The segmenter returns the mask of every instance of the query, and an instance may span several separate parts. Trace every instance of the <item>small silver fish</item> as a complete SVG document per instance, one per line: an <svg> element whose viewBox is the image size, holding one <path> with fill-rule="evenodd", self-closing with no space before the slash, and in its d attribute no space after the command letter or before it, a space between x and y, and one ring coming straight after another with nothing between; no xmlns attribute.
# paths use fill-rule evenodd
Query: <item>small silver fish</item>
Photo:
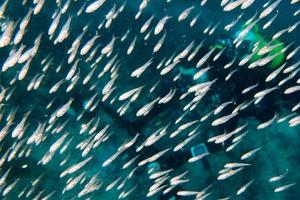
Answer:
<svg viewBox="0 0 300 200"><path fill-rule="evenodd" d="M255 154L260 150L261 150L261 147L259 147L246 153L241 156L241 160L245 160L251 157Z"/></svg>
<svg viewBox="0 0 300 200"><path fill-rule="evenodd" d="M192 7L187 8L183 11L182 12L178 17L178 22L185 20L189 15L194 8L194 6L190 6Z"/></svg>
<svg viewBox="0 0 300 200"><path fill-rule="evenodd" d="M155 27L154 32L155 35L157 35L163 30L166 23L170 18L173 18L170 16L166 16L161 19L159 21Z"/></svg>
<svg viewBox="0 0 300 200"><path fill-rule="evenodd" d="M101 7L105 2L107 0L97 0L93 2L86 7L85 12L87 13L91 13L95 11Z"/></svg>
<svg viewBox="0 0 300 200"><path fill-rule="evenodd" d="M254 179L250 181L243 186L238 190L236 194L239 195L245 192L254 181Z"/></svg>
<svg viewBox="0 0 300 200"><path fill-rule="evenodd" d="M274 191L275 193L284 191L290 188L296 184L297 183L292 183L290 184L285 185L275 188Z"/></svg>

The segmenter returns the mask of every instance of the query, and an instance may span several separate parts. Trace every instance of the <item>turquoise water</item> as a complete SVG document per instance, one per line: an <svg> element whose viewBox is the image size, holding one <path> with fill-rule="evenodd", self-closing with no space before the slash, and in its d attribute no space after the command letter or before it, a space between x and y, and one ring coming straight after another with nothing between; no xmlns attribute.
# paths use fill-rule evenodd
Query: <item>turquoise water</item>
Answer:
<svg viewBox="0 0 300 200"><path fill-rule="evenodd" d="M295 0L280 1L222 0L211 1L149 0L126 1L90 0L41 0L37 1L23 0L1 0L0 5L0 61L1 65L0 80L0 194L2 199L210 199L258 199L293 200L299 198L299 106L299 26L300 4Z"/></svg>

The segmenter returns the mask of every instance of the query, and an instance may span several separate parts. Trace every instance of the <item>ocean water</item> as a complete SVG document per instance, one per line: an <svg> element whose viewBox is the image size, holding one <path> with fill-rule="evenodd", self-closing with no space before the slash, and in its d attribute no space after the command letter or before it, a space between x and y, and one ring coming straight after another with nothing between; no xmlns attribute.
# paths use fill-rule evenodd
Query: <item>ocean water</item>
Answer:
<svg viewBox="0 0 300 200"><path fill-rule="evenodd" d="M0 0L0 88L0 199L99 199L103 200L124 199L157 199L161 200L186 199L296 200L300 198L299 186L300 182L300 138L299 134L300 114L299 40L300 0L294 0L124 0Z"/></svg>

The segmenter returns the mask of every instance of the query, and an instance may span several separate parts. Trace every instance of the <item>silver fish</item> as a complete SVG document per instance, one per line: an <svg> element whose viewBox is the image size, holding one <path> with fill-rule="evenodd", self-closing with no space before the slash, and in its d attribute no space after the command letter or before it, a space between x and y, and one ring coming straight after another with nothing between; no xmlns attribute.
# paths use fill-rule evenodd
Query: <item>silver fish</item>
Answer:
<svg viewBox="0 0 300 200"><path fill-rule="evenodd" d="M254 181L254 179L250 181L243 186L238 190L236 194L239 195L245 192Z"/></svg>
<svg viewBox="0 0 300 200"><path fill-rule="evenodd" d="M157 35L163 30L166 23L171 17L170 16L166 16L161 19L159 21L155 27L154 32L155 35Z"/></svg>
<svg viewBox="0 0 300 200"><path fill-rule="evenodd" d="M154 18L154 15L152 15L142 26L140 30L140 33L144 33L149 27Z"/></svg>
<svg viewBox="0 0 300 200"><path fill-rule="evenodd" d="M194 8L194 6L190 6L192 7L187 8L183 11L182 12L178 17L178 22L185 20L189 15Z"/></svg>
<svg viewBox="0 0 300 200"><path fill-rule="evenodd" d="M260 20L261 19L269 15L272 11L276 9L276 7L280 4L282 0L277 0L271 4L263 10L259 16Z"/></svg>
<svg viewBox="0 0 300 200"><path fill-rule="evenodd" d="M260 147L258 148L257 148L246 153L241 156L241 160L245 160L251 157L255 154L260 150L261 150L261 147Z"/></svg>
<svg viewBox="0 0 300 200"><path fill-rule="evenodd" d="M296 184L297 183L290 183L292 184L288 184L286 185L280 186L274 189L274 191L275 193L284 191L290 188Z"/></svg>
<svg viewBox="0 0 300 200"><path fill-rule="evenodd" d="M97 0L93 2L86 7L85 12L87 13L91 13L95 11L101 7L105 2L107 0Z"/></svg>

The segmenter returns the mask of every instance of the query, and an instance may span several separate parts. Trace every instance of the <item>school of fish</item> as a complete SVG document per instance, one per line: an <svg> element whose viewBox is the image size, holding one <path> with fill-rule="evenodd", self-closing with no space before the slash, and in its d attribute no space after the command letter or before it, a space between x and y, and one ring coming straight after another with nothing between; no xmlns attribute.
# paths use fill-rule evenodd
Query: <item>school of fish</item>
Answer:
<svg viewBox="0 0 300 200"><path fill-rule="evenodd" d="M0 149L0 199L169 199L173 198L180 199L258 199L251 196L258 192L255 187L263 188L266 193L263 199L289 199L283 195L294 193L300 179L296 166L287 164L285 169L277 167L276 171L261 170L260 165L272 167L274 160L296 159L296 155L289 157L283 149L300 146L296 139L285 140L283 136L270 133L279 124L285 124L287 129L299 130L300 120L300 40L284 41L288 36L299 37L300 13L300 0L222 0L181 2L181 7L176 7L181 0L138 0L134 1L84 0L0 0L0 7ZM230 49L237 49L244 44L248 35L256 27L266 31L272 40L259 49L260 41L243 57L230 53ZM264 100L280 98L269 118L262 121L248 120L247 114L262 109ZM212 45L221 32L229 35L233 29L242 27L241 31L236 35L231 47L218 48ZM257 69L265 69L280 53L285 53L284 63L262 75L264 82L255 81ZM218 150L193 156L189 154L190 148L200 143L211 144ZM231 86L238 78L242 79L245 72L252 75L254 81L243 80L246 86L229 94ZM285 46L278 54L268 54L280 45L271 42L279 39L285 42ZM285 27L276 26L277 20L289 14L291 21L285 21ZM210 2L217 6L219 17L205 10L210 8ZM273 144L284 152L278 154L269 149ZM182 66L189 66L192 75L183 74ZM285 4L294 12L288 12L280 7ZM253 62L249 61L257 54L263 57ZM228 59L226 63L218 64L225 55ZM200 167L208 161L210 168ZM183 160L181 154L189 155L188 159ZM268 179L260 178L261 174L267 174ZM178 26L184 30L177 34ZM209 15L213 16L208 20L204 19ZM152 167L159 162L159 168ZM228 24L225 16L230 20Z"/></svg>

